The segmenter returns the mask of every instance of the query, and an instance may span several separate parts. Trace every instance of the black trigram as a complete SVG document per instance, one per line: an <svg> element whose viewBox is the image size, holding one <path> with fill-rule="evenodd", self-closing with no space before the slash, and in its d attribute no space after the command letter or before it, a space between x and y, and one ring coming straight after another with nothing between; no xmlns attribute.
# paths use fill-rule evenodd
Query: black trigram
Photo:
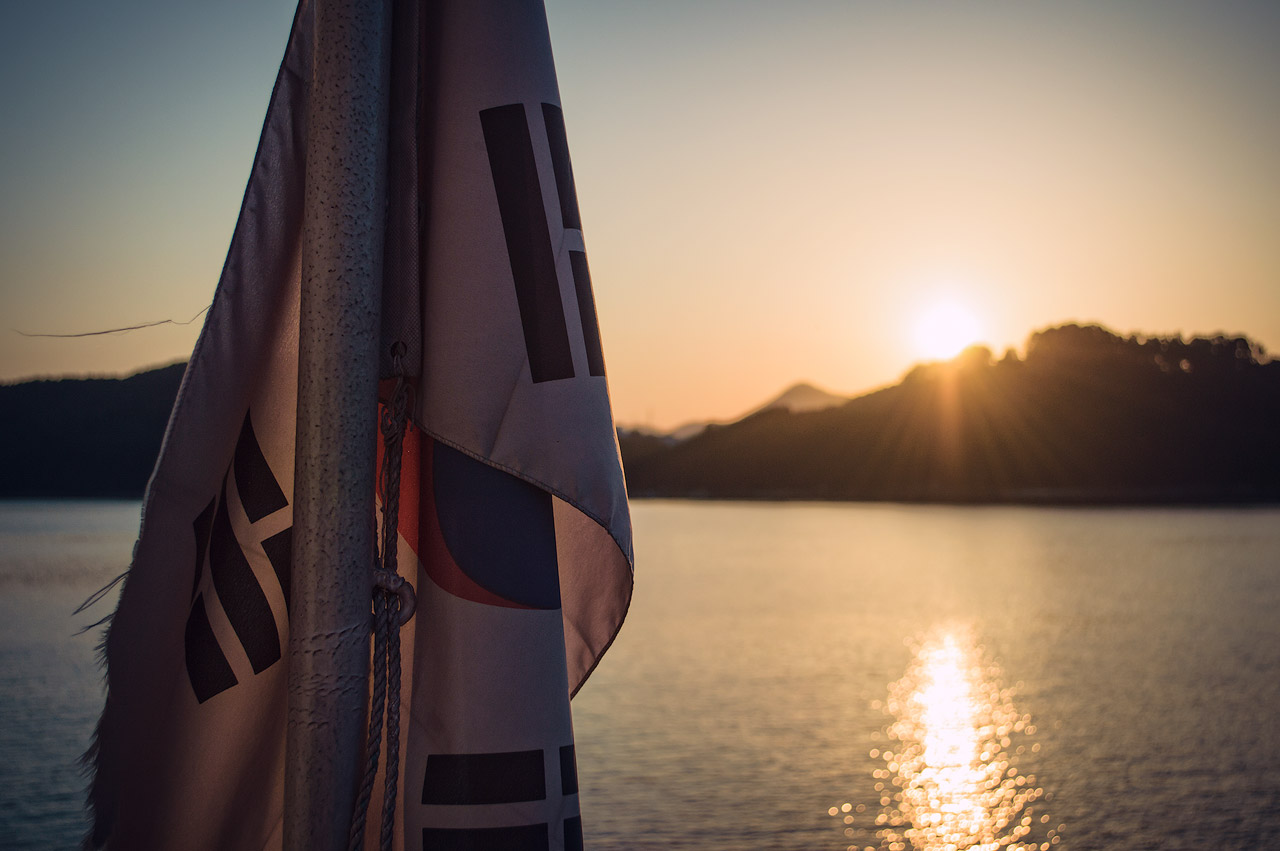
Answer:
<svg viewBox="0 0 1280 851"><path fill-rule="evenodd" d="M490 805L541 801L547 798L543 750L517 752L464 754L430 754L427 761L422 794L423 805ZM458 828L423 828L423 851L547 851L550 845L549 824L539 823L523 825ZM577 794L578 788L574 745L559 748L560 790L562 796ZM582 825L580 815L563 820L564 851L583 851Z"/></svg>
<svg viewBox="0 0 1280 851"><path fill-rule="evenodd" d="M185 630L184 642L187 672L197 700L201 703L238 683L211 625L201 582L206 563L213 588L230 625L256 674L273 665L281 656L280 639L272 609L245 554L245 546L261 545L280 584L288 611L291 552L291 526L260 541L240 542L232 526L228 508L227 477L234 475L239 502L252 525L289 505L263 454L247 413L233 458L219 493L193 521L196 545L196 559L192 591L192 604Z"/></svg>
<svg viewBox="0 0 1280 851"><path fill-rule="evenodd" d="M532 379L536 382L573 378L575 374L546 211L524 104L518 103L482 110L480 117L513 277ZM543 103L542 112L552 161L563 228L580 231L581 225L562 111L557 105ZM604 377L605 373L597 316L585 251L568 251L586 349L589 375Z"/></svg>

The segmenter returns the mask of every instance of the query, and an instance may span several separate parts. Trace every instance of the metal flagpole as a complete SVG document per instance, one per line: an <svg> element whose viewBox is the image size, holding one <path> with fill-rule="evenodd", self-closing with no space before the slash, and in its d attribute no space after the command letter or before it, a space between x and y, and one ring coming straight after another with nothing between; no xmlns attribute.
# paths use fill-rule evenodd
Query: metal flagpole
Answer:
<svg viewBox="0 0 1280 851"><path fill-rule="evenodd" d="M368 677L374 518L378 358L384 220L390 0L314 0L314 72L309 104L301 294L292 587L283 836L285 851L327 851L345 848L362 766Z"/></svg>

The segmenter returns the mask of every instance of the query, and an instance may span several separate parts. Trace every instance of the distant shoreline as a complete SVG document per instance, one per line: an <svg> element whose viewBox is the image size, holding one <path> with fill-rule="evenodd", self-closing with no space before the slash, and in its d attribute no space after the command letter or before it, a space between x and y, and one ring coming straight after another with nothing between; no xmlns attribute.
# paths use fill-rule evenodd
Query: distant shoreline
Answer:
<svg viewBox="0 0 1280 851"><path fill-rule="evenodd" d="M1150 499L1143 500L1133 499L1046 498L1038 500L1012 500L880 499L807 496L739 496L669 495L651 493L629 494L630 501L661 501L741 503L803 503L958 507L1093 508L1141 509L1146 508L1203 509L1280 508L1280 500L1273 497L1223 499L1184 498Z"/></svg>
<svg viewBox="0 0 1280 851"><path fill-rule="evenodd" d="M895 385L849 400L801 384L737 421L669 435L619 429L618 440L629 493L638 498L742 501L1021 506L1243 506L1280 504L1280 364L1247 338L1190 339L1118 335L1102 327L1068 325L1032 333L1023 358L1011 351L998 360L987 348L973 347L950 362L919 365ZM39 381L0 387L0 500L139 500L151 476L185 367L177 364L124 378Z"/></svg>
<svg viewBox="0 0 1280 851"><path fill-rule="evenodd" d="M53 493L6 493L0 494L0 502L91 502L95 503L112 502L142 502L145 496L140 493L135 495L110 492L101 494L67 493L63 494Z"/></svg>
<svg viewBox="0 0 1280 851"><path fill-rule="evenodd" d="M1200 498L1130 499L1106 499L1047 497L1041 499L967 500L923 499L866 499L794 495L728 496L642 493L629 495L630 502L651 502L668 501L702 503L799 504L806 503L863 505L963 507L1089 508L1141 509L1156 508L1185 509L1280 509L1280 500L1271 498L1204 499ZM55 503L143 503L143 497L99 496L7 496L0 496L0 505Z"/></svg>

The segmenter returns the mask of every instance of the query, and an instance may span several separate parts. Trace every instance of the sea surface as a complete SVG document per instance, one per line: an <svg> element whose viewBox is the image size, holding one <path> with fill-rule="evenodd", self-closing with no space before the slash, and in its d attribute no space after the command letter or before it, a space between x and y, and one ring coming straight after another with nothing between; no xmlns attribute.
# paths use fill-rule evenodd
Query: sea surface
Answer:
<svg viewBox="0 0 1280 851"><path fill-rule="evenodd" d="M636 596L619 639L574 702L584 832L590 849L778 849L906 851L910 849L1280 849L1280 509L1083 509L639 501L633 504L637 560ZM87 747L103 694L95 653L100 630L78 631L111 612L115 591L81 615L75 607L126 568L137 529L139 503L0 503L0 848L74 848L86 827L78 757Z"/></svg>

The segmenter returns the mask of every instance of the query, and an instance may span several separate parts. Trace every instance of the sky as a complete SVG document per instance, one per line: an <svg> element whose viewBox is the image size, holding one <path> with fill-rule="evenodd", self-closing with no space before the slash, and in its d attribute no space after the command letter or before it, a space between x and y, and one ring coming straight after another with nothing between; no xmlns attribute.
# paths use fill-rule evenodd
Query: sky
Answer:
<svg viewBox="0 0 1280 851"><path fill-rule="evenodd" d="M849 395L893 383L916 362L941 354L929 341L949 332L1002 350L1022 345L1030 331L1070 321L1099 322L1126 334L1246 334L1271 350L1280 344L1280 3L1239 1L899 2L724 0L548 0L547 7L617 421L671 428L694 419L737 417L800 379ZM164 319L188 321L209 304L220 273L294 8L287 0L224 0L218 3L70 0L60 4L8 3L0 12L0 382L36 376L124 374L187 357L201 322L78 339L30 338L17 333L76 333Z"/></svg>

